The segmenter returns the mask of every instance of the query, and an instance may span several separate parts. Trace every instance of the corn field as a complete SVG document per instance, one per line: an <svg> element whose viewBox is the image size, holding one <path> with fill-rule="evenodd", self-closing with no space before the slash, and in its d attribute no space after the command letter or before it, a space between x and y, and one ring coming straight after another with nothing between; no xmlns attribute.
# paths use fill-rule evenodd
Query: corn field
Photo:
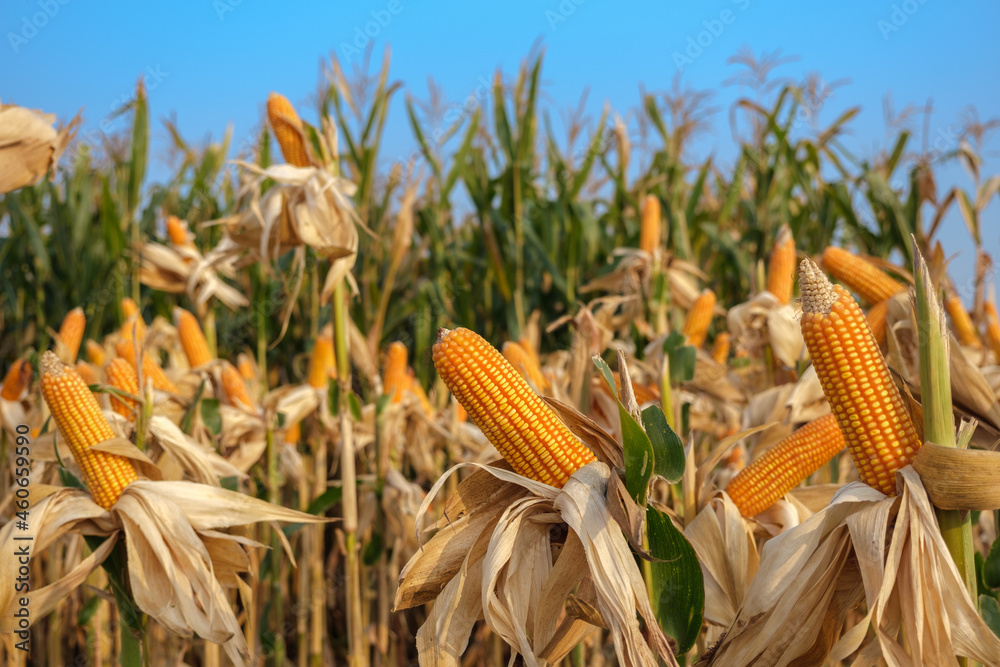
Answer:
<svg viewBox="0 0 1000 667"><path fill-rule="evenodd" d="M845 147L857 107L824 126L812 122L826 97L817 77L770 87L733 105L735 164L692 153L713 112L706 94L681 88L644 96L639 109L570 118L558 137L541 91L542 57L532 55L513 76L496 73L488 99L442 130L434 102L403 98L386 53L381 70L347 75L335 59L325 64L313 108L297 108L277 91L261 97L267 116L249 147L232 160L232 137L192 143L168 119L170 177L149 179L154 111L140 82L127 109L130 127L97 147L72 139L79 123L0 104L0 368L5 373L0 398L0 665L437 665L1000 665L1000 336L992 252L1000 175L982 173L982 155L998 122L968 116L959 144L947 154L920 152L920 138L900 129L882 151L862 159ZM973 238L972 280L956 281L939 241L946 216L958 215ZM404 163L383 154L383 134L391 123L406 123L419 149ZM967 184L940 192L935 173L953 161L967 168ZM740 67L764 80L766 63L744 58Z"/></svg>

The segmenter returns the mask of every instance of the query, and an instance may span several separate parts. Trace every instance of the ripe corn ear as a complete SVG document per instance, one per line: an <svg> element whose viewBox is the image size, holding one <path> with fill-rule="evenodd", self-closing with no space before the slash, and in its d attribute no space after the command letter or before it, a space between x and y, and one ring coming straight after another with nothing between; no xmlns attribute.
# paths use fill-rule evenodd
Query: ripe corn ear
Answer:
<svg viewBox="0 0 1000 667"><path fill-rule="evenodd" d="M88 359L91 363L98 367L103 367L105 364L107 356L104 347L92 340L86 340L86 351Z"/></svg>
<svg viewBox="0 0 1000 667"><path fill-rule="evenodd" d="M5 376L0 395L4 400L13 401L19 401L27 390L30 383L32 372L32 366L27 360L21 359L17 359L8 370Z"/></svg>
<svg viewBox="0 0 1000 667"><path fill-rule="evenodd" d="M995 363L1000 363L1000 318L998 314L994 300L990 299L984 302L984 312L986 319L986 338L997 359Z"/></svg>
<svg viewBox="0 0 1000 667"><path fill-rule="evenodd" d="M148 353L142 353L142 369L144 378L151 380L154 388L163 391L178 394L178 388L170 381L157 361ZM132 341L120 341L115 345L118 356L129 362L137 372L136 355Z"/></svg>
<svg viewBox="0 0 1000 667"><path fill-rule="evenodd" d="M169 239L174 246L185 247L195 247L189 231L185 222L173 215L168 215L166 222L166 227Z"/></svg>
<svg viewBox="0 0 1000 667"><path fill-rule="evenodd" d="M513 367L535 388L539 391L547 391L550 387L549 383L533 354L520 343L509 341L502 346L502 354Z"/></svg>
<svg viewBox="0 0 1000 667"><path fill-rule="evenodd" d="M402 403L406 390L410 388L411 381L407 374L408 351L405 345L398 341L394 341L388 348L385 368L383 376L383 393L392 397L391 403Z"/></svg>
<svg viewBox="0 0 1000 667"><path fill-rule="evenodd" d="M242 353L238 356L237 363L237 368L244 380L250 382L256 381L257 377L256 368L249 355Z"/></svg>
<svg viewBox="0 0 1000 667"><path fill-rule="evenodd" d="M286 429L284 437L284 442L293 445L297 445L301 438L301 422L297 422Z"/></svg>
<svg viewBox="0 0 1000 667"><path fill-rule="evenodd" d="M921 444L914 426L860 307L843 287L833 285L811 260L805 259L800 269L803 314L801 324L804 339L818 377L850 449L854 461L863 481L888 495L896 493L895 472L913 460Z"/></svg>
<svg viewBox="0 0 1000 667"><path fill-rule="evenodd" d="M980 349L982 345L970 316L957 294L950 293L944 301L944 307L951 320L953 329L960 344L964 346Z"/></svg>
<svg viewBox="0 0 1000 667"><path fill-rule="evenodd" d="M697 348L701 347L705 340L709 326L713 317L713 313L716 303L716 296L712 290L706 288L695 301L688 313L682 332L687 338L689 344Z"/></svg>
<svg viewBox="0 0 1000 667"><path fill-rule="evenodd" d="M315 342L310 361L308 376L308 383L313 387L318 389L327 387L329 380L337 378L332 335L327 332L321 332Z"/></svg>
<svg viewBox="0 0 1000 667"><path fill-rule="evenodd" d="M787 225L783 225L780 230L775 241L770 258L768 273L768 281L767 290L776 297L781 304L790 303L793 291L796 254L795 241L790 229Z"/></svg>
<svg viewBox="0 0 1000 667"><path fill-rule="evenodd" d="M139 309L137 305L131 298L126 297L121 300L121 306L125 321L122 328L121 335L124 340L129 341L134 339L138 340L140 346L145 342L146 326Z"/></svg>
<svg viewBox="0 0 1000 667"><path fill-rule="evenodd" d="M92 385L98 383L97 375L92 365L82 360L75 363L75 369L87 385Z"/></svg>
<svg viewBox="0 0 1000 667"><path fill-rule="evenodd" d="M639 246L641 250L651 254L661 243L661 209L659 200L655 195L649 194L643 198L641 210L641 221Z"/></svg>
<svg viewBox="0 0 1000 667"><path fill-rule="evenodd" d="M433 362L440 376L474 422L518 474L560 488L576 470L597 459L530 388L521 376L494 347L477 334L465 328L453 330L440 329L437 342L433 347Z"/></svg>
<svg viewBox="0 0 1000 667"><path fill-rule="evenodd" d="M871 307L866 314L866 318L872 331L873 336L880 348L886 344L887 340L887 328L886 318L890 301L886 299Z"/></svg>
<svg viewBox="0 0 1000 667"><path fill-rule="evenodd" d="M416 378L412 369L407 368L407 379L408 381L407 388L415 395L425 414L432 417L435 411L425 391Z"/></svg>
<svg viewBox="0 0 1000 667"><path fill-rule="evenodd" d="M221 384L226 401L230 405L251 413L256 412L255 403L251 398L247 389L246 384L241 375L232 364L227 361L223 361L221 371Z"/></svg>
<svg viewBox="0 0 1000 667"><path fill-rule="evenodd" d="M201 327L196 318L191 312L175 306L174 313L174 320L178 335L188 361L191 368L197 368L212 361L213 357Z"/></svg>
<svg viewBox="0 0 1000 667"><path fill-rule="evenodd" d="M726 491L743 516L752 517L764 511L823 465L844 448L846 444L835 415L830 414L813 421L798 429L737 474L728 484Z"/></svg>
<svg viewBox="0 0 1000 667"><path fill-rule="evenodd" d="M65 317L58 332L59 338L65 348L67 358L63 359L64 362L69 363L75 362L83 337L86 321L83 309L78 307L70 311Z"/></svg>
<svg viewBox="0 0 1000 667"><path fill-rule="evenodd" d="M727 332L722 332L716 337L711 354L714 360L719 364L726 365L729 355L731 344L731 335Z"/></svg>
<svg viewBox="0 0 1000 667"><path fill-rule="evenodd" d="M68 444L83 474L84 481L96 503L107 511L116 503L122 492L129 484L138 478L131 460L123 457L91 449L94 445L112 439L115 435L103 414L96 399L74 369L61 363L53 352L49 351L43 354L41 362L42 370L41 382L42 394L52 414L61 435Z"/></svg>
<svg viewBox="0 0 1000 667"><path fill-rule="evenodd" d="M823 265L832 275L869 304L877 304L893 296L900 291L906 289L904 285L893 279L872 263L845 250L831 246L823 252Z"/></svg>
<svg viewBox="0 0 1000 667"><path fill-rule="evenodd" d="M139 396L138 379L135 369L124 359L119 357L112 360L107 366L105 370L109 386L133 396ZM136 400L111 394L110 403L115 412L128 419L132 417L137 404Z"/></svg>
<svg viewBox="0 0 1000 667"><path fill-rule="evenodd" d="M305 167L311 164L303 138L301 121L291 103L283 96L277 93L271 93L267 101L267 108L268 118L284 157L287 163L299 167Z"/></svg>

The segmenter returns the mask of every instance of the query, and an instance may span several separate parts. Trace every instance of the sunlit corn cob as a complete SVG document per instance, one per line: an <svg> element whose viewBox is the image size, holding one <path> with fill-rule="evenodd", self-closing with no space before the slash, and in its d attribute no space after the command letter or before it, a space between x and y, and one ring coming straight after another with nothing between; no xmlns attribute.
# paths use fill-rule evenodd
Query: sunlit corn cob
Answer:
<svg viewBox="0 0 1000 667"><path fill-rule="evenodd" d="M893 279L872 263L845 250L831 246L823 252L823 266L832 275L869 304L877 304L891 297L906 287Z"/></svg>
<svg viewBox="0 0 1000 667"><path fill-rule="evenodd" d="M148 353L144 353L143 358L143 364L142 369L144 378L152 380L153 388L171 393L178 393L177 387L170 381L157 361ZM136 355L132 341L120 341L115 345L118 356L129 362L137 372Z"/></svg>
<svg viewBox="0 0 1000 667"><path fill-rule="evenodd" d="M1000 317L998 317L997 309L993 300L989 299L984 302L984 312L986 319L986 337L989 344L997 358L997 363L1000 363Z"/></svg>
<svg viewBox="0 0 1000 667"><path fill-rule="evenodd" d="M82 379L89 385L97 384L98 382L97 375L92 365L82 360L75 363L75 369Z"/></svg>
<svg viewBox="0 0 1000 667"><path fill-rule="evenodd" d="M737 474L728 484L726 491L743 516L752 517L765 510L826 463L836 454L843 449L846 444L835 415L829 414L807 424L787 437Z"/></svg>
<svg viewBox="0 0 1000 667"><path fill-rule="evenodd" d="M788 225L783 225L778 234L771 252L767 280L768 278L767 290L776 297L781 304L786 304L790 302L792 296L794 280L796 253L794 238Z"/></svg>
<svg viewBox="0 0 1000 667"><path fill-rule="evenodd" d="M221 371L220 376L222 387L226 401L230 405L251 413L256 411L254 402L251 398L247 389L245 381L235 367L227 361L223 361L221 365Z"/></svg>
<svg viewBox="0 0 1000 667"><path fill-rule="evenodd" d="M332 335L327 332L321 332L315 342L310 361L308 376L308 384L316 389L328 387L329 380L337 377Z"/></svg>
<svg viewBox="0 0 1000 667"><path fill-rule="evenodd" d="M405 345L398 341L394 341L388 348L385 368L383 376L383 393L390 396L392 403L401 403L411 382L407 374L408 351Z"/></svg>
<svg viewBox="0 0 1000 667"><path fill-rule="evenodd" d="M123 457L91 449L94 445L112 439L115 435L103 414L96 399L74 369L61 363L53 352L49 351L43 354L41 361L41 384L42 394L54 418L61 436L68 444L83 474L84 481L96 503L106 510L110 509L117 501L125 487L138 478L131 460Z"/></svg>
<svg viewBox="0 0 1000 667"><path fill-rule="evenodd" d="M288 444L297 445L301 438L301 422L297 422L286 429L284 437L284 442Z"/></svg>
<svg viewBox="0 0 1000 667"><path fill-rule="evenodd" d="M863 481L888 495L896 494L895 472L913 460L921 444L914 426L860 307L843 287L833 285L811 260L805 259L800 266L800 282L803 312L801 320L802 334L818 377L850 449L854 461Z"/></svg>
<svg viewBox="0 0 1000 667"><path fill-rule="evenodd" d="M687 338L689 344L697 348L703 345L709 326L713 317L713 313L716 303L716 296L712 290L706 288L695 301L688 313L682 332Z"/></svg>
<svg viewBox="0 0 1000 667"><path fill-rule="evenodd" d="M124 340L130 341L134 338L139 341L140 346L145 342L146 326L139 309L135 302L130 298L126 297L121 300L121 306L125 320L121 333Z"/></svg>
<svg viewBox="0 0 1000 667"><path fill-rule="evenodd" d="M166 229L170 240L173 245L181 247L195 247L190 234L185 223L176 216L168 215L166 222Z"/></svg>
<svg viewBox="0 0 1000 667"><path fill-rule="evenodd" d="M110 361L105 370L109 386L133 396L139 396L138 380L136 372L132 365L123 358L119 357ZM137 404L135 400L111 394L110 401L112 408L119 414L126 418L131 418Z"/></svg>
<svg viewBox="0 0 1000 667"><path fill-rule="evenodd" d="M256 368L249 355L242 353L238 356L237 363L237 369L244 380L249 382L256 381Z"/></svg>
<svg viewBox="0 0 1000 667"><path fill-rule="evenodd" d="M644 251L651 254L661 243L661 209L659 200L655 195L649 194L643 198L641 210L641 222L639 248Z"/></svg>
<svg viewBox="0 0 1000 667"><path fill-rule="evenodd" d="M949 293L944 301L944 306L952 323L953 330L958 340L961 345L978 349L983 346L969 314L957 294Z"/></svg>
<svg viewBox="0 0 1000 667"><path fill-rule="evenodd" d="M277 93L271 93L267 101L267 110L269 122L273 130L286 162L297 167L305 167L311 164L302 136L302 124L293 106L285 97Z"/></svg>
<svg viewBox="0 0 1000 667"><path fill-rule="evenodd" d="M888 312L889 300L886 299L873 306L867 311L866 316L873 335L878 345L881 347L886 344L887 338L887 328L886 317Z"/></svg>
<svg viewBox="0 0 1000 667"><path fill-rule="evenodd" d="M19 401L27 390L30 383L32 372L31 364L27 360L21 359L17 359L8 370L3 382L2 389L0 389L0 397L9 401Z"/></svg>
<svg viewBox="0 0 1000 667"><path fill-rule="evenodd" d="M213 357L209 349L208 343L197 319L191 312L175 306L174 313L174 322L177 329L179 338L189 364L191 368L196 368L212 361Z"/></svg>
<svg viewBox="0 0 1000 667"><path fill-rule="evenodd" d="M58 333L61 342L65 349L66 357L62 360L67 363L71 363L75 362L82 341L86 323L84 312L82 308L78 307L72 310L65 316Z"/></svg>
<svg viewBox="0 0 1000 667"><path fill-rule="evenodd" d="M432 417L435 411L425 391L417 379L412 369L407 368L408 384L407 388L415 395L425 414Z"/></svg>
<svg viewBox="0 0 1000 667"><path fill-rule="evenodd" d="M474 422L518 474L560 488L577 469L595 460L593 453L582 444L556 415L530 388L518 372L505 360L501 354L479 335L465 328L439 330L438 341L433 347L433 362L440 376Z"/></svg>
<svg viewBox="0 0 1000 667"><path fill-rule="evenodd" d="M540 366L531 353L521 344L517 342L509 341L502 346L502 354L513 367L535 388L540 391L545 391L551 387Z"/></svg>
<svg viewBox="0 0 1000 667"><path fill-rule="evenodd" d="M724 365L727 363L731 345L731 335L727 332L723 332L716 336L711 353L714 360L718 363Z"/></svg>
<svg viewBox="0 0 1000 667"><path fill-rule="evenodd" d="M91 363L98 367L103 367L105 364L107 355L103 346L92 340L86 340L86 351L88 359Z"/></svg>

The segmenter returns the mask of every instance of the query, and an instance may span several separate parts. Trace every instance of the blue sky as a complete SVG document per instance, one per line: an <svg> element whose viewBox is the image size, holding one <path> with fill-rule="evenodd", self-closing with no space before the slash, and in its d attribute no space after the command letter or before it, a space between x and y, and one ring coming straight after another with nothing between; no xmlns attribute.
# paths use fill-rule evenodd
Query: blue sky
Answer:
<svg viewBox="0 0 1000 667"><path fill-rule="evenodd" d="M306 105L316 88L320 62L335 53L345 65L361 61L357 45L369 39L378 62L386 46L392 46L392 78L404 84L404 94L426 97L428 76L432 76L457 108L500 68L511 77L536 41L545 47L545 96L554 120L589 87L588 109L596 118L605 102L622 114L638 106L640 84L648 91L668 90L680 67L685 86L713 91L717 113L712 132L699 142L697 152L731 162L734 150L727 117L731 102L748 91L722 84L737 71L725 61L745 45L758 54L779 49L799 59L776 71L794 79L816 70L828 81L847 79L850 83L836 90L820 118L828 122L849 105L863 107L846 144L860 156L871 156L886 143L882 99L890 92L896 109L933 100L929 139L953 137L963 108L974 104L982 119L1000 116L1000 45L994 33L1000 22L1000 4L983 0L955 3L933 0L809 3L738 0L612 3L606 0L551 0L539 2L475 3L418 1L264 3L259 0L204 0L175 3L104 2L97 5L79 0L5 0L0 7L0 99L50 111L65 119L84 107L84 134L118 130L125 123L107 116L129 96L139 75L146 78L154 119L154 150L161 156L166 134L158 120L173 114L187 139L218 138L231 124L236 145L257 130L269 91L283 92L298 106ZM940 237L948 254L961 253L952 268L957 283L971 279L972 243L955 209ZM384 153L388 158L408 156L414 147L399 95L388 122ZM1000 205L993 203L987 210L982 229L987 249L1000 258ZM956 162L939 170L939 192L954 184L969 187L969 178ZM1000 173L1000 132L987 146L985 173ZM918 147L923 123L914 126ZM162 166L152 170L153 177L166 173Z"/></svg>

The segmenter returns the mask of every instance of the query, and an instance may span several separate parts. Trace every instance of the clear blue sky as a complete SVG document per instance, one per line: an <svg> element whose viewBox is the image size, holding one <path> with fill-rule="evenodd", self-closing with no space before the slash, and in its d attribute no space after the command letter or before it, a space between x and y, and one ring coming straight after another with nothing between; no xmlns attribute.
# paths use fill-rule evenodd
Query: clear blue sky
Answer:
<svg viewBox="0 0 1000 667"><path fill-rule="evenodd" d="M177 3L87 2L80 0L5 0L0 7L0 99L54 112L65 119L84 107L84 132L121 128L123 119L107 124L107 115L129 96L139 75L146 75L154 120L175 113L183 135L193 140L219 136L232 124L235 146L259 127L265 97L273 90L285 93L298 107L307 103L316 87L320 61L335 52L345 64L361 59L348 49L368 29L378 61L386 45L392 46L392 77L417 98L426 96L428 75L435 77L450 103L458 106L499 68L510 76L539 38L546 51L543 75L547 102L559 111L575 103L589 86L589 109L596 116L605 102L624 114L638 104L640 83L648 91L668 90L678 69L678 55L691 60L682 64L684 84L716 92L715 129L698 147L724 161L731 160L734 148L728 124L728 105L745 91L721 85L737 71L725 61L745 45L757 53L779 49L800 59L777 71L794 79L815 70L827 80L847 79L851 82L834 93L822 117L826 122L850 105L863 107L847 144L861 156L872 156L885 142L882 99L891 92L896 109L933 100L931 139L957 128L960 111L973 104L983 119L1000 116L1000 42L996 40L1000 3L979 0L958 3L933 0L810 3L737 0L614 3L598 0L484 3L414 1L264 3L259 0L203 0ZM952 271L958 283L971 278L972 244L955 209L940 237L948 253L961 253ZM386 132L385 156L407 156L413 145L399 95ZM1000 258L1000 205L992 204L983 222L984 244ZM940 171L939 192L954 184L969 187L969 179L956 163ZM1000 173L1000 133L987 145L986 173ZM154 150L165 146L165 131L159 121L154 124ZM700 53L691 44L701 40Z"/></svg>

